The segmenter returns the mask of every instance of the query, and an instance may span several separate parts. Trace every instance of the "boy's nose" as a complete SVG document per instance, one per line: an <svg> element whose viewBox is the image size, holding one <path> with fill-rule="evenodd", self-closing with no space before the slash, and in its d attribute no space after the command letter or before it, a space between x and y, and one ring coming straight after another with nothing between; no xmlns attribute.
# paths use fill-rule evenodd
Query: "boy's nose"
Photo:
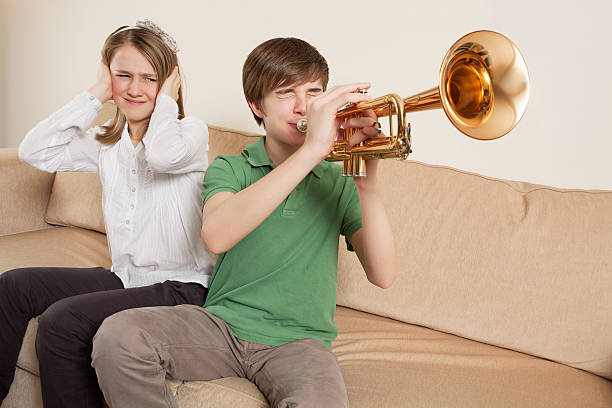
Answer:
<svg viewBox="0 0 612 408"><path fill-rule="evenodd" d="M299 114L306 115L307 105L305 96L303 96L297 95L295 101L294 112Z"/></svg>

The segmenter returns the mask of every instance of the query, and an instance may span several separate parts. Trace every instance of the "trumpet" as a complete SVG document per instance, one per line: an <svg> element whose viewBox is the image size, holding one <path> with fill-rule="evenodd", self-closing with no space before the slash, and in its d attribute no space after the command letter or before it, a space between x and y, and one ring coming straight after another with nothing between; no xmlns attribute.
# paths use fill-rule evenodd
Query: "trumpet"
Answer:
<svg viewBox="0 0 612 408"><path fill-rule="evenodd" d="M331 161L343 161L343 175L355 177L366 176L366 161L370 159L398 158L404 161L411 152L411 126L406 120L407 112L443 109L447 117L458 130L469 137L480 140L492 140L507 134L517 125L525 112L529 96L529 77L524 58L513 42L501 34L493 31L482 30L466 34L454 43L444 56L440 69L438 86L403 99L394 93L363 102L346 105L338 110L337 117L346 119L363 116L364 111L372 109L377 117L388 117L390 135L366 139L358 145L349 148L348 140L358 129L346 129L334 142L332 150L326 160ZM307 129L307 122L304 118L297 126L304 133Z"/></svg>

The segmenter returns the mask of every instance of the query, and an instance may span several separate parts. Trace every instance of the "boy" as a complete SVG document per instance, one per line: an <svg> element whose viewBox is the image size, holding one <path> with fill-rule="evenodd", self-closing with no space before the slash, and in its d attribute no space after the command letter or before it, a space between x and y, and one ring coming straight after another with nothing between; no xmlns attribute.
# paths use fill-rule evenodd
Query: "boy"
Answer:
<svg viewBox="0 0 612 408"><path fill-rule="evenodd" d="M204 183L204 212L202 236L209 249L219 255L204 307L147 308L121 313L105 321L94 342L93 363L106 399L114 407L159 407L178 406L165 384L165 376L187 380L208 380L231 376L247 378L257 385L272 406L347 407L348 399L339 366L331 350L331 341L338 335L334 317L337 276L338 236L344 234L349 250L354 248L370 281L379 287L388 288L398 275L395 248L390 226L377 190L376 161L368 161L368 176L355 180L342 177L340 166L323 161L330 151L339 127L360 129L349 143L355 144L378 133L374 113L340 122L335 113L343 105L367 100L367 96L355 91L370 87L366 82L335 87L326 91L328 68L324 58L309 44L296 38L278 38L264 42L250 53L243 68L243 85L247 101L258 123L264 125L267 135L246 148L241 155L220 157L209 166ZM295 125L302 118L308 118L308 133L301 133Z"/></svg>

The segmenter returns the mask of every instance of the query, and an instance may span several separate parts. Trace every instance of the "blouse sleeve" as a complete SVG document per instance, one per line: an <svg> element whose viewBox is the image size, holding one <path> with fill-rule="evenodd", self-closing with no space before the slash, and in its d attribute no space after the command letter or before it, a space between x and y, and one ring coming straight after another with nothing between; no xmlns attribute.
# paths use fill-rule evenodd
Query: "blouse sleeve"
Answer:
<svg viewBox="0 0 612 408"><path fill-rule="evenodd" d="M181 120L177 119L178 115L178 107L176 103L171 97L160 93L157 97L154 111L151 117L148 129L143 139L145 147L145 156L150 167L156 172L178 174L206 170L208 163L208 128L204 122L194 117L187 117Z"/></svg>
<svg viewBox="0 0 612 408"><path fill-rule="evenodd" d="M39 123L27 133L18 150L19 158L26 163L40 170L48 172L69 171L98 172L100 145L95 139L95 135L99 130L99 128L88 129L97 117L102 105L96 97L84 91L66 105Z"/></svg>

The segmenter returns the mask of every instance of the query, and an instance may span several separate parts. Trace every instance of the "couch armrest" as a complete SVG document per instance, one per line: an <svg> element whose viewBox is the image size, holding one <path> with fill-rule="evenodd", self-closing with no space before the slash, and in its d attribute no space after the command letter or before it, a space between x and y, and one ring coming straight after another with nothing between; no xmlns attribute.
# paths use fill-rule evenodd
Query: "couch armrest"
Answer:
<svg viewBox="0 0 612 408"><path fill-rule="evenodd" d="M42 229L50 227L43 218L48 203L55 174L47 173L37 170L18 160L17 148L1 148L0 153L0 236L22 232Z"/></svg>

